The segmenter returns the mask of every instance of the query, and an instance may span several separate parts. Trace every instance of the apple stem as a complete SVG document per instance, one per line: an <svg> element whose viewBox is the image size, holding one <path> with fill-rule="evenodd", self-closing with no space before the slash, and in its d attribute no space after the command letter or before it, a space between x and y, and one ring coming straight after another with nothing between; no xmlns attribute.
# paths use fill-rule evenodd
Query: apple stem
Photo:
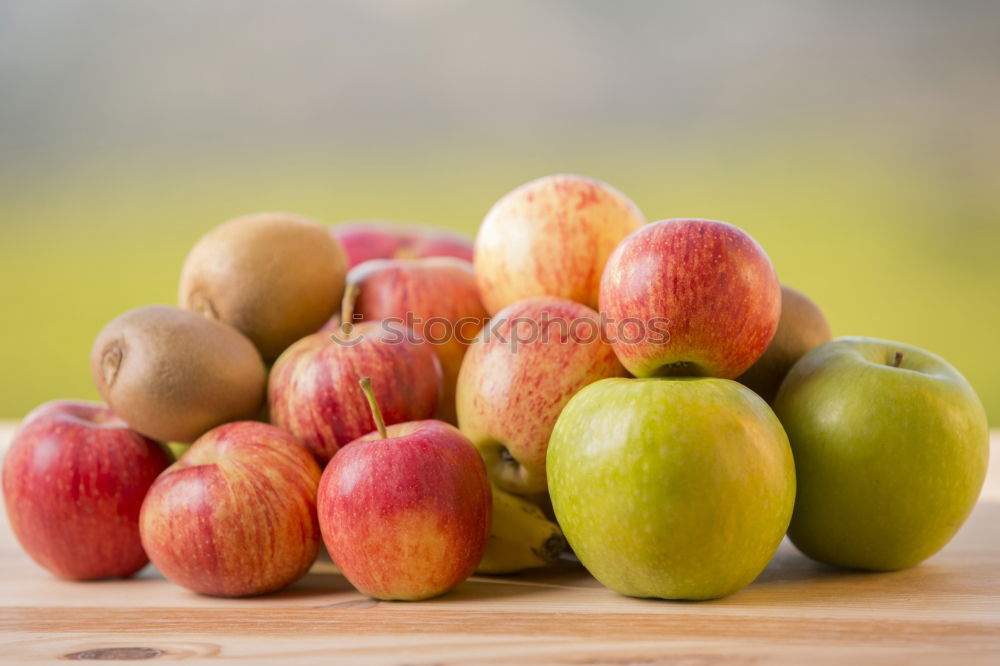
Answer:
<svg viewBox="0 0 1000 666"><path fill-rule="evenodd" d="M357 283L349 283L346 287L342 300L341 307L341 330L345 335L350 334L353 328L354 318L354 310L359 291L359 287Z"/></svg>
<svg viewBox="0 0 1000 666"><path fill-rule="evenodd" d="M892 367L899 368L904 355L902 351L896 351L894 355L893 359L891 363Z"/></svg>
<svg viewBox="0 0 1000 666"><path fill-rule="evenodd" d="M369 377L365 377L359 380L360 386L366 397L369 404L372 416L382 439L387 439L387 431L384 419L374 394L372 387L371 381Z"/></svg>

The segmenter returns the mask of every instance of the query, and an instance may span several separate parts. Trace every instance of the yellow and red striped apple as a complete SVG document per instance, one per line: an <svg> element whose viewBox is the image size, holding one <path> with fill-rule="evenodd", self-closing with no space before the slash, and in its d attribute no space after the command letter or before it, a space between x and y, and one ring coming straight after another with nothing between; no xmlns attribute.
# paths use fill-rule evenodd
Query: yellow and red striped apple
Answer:
<svg viewBox="0 0 1000 666"><path fill-rule="evenodd" d="M139 511L146 493L156 476L170 464L171 458L158 443L132 430L103 404L78 401L54 401L39 406L26 417L5 456L3 475L4 501L12 530L25 551L41 566L63 579L82 580L130 576L148 563L139 535Z"/></svg>
<svg viewBox="0 0 1000 666"><path fill-rule="evenodd" d="M331 234L340 241L347 254L349 268L372 259L442 257L454 257L472 262L472 241L464 235L426 225L393 223L373 220L338 223L330 228Z"/></svg>
<svg viewBox="0 0 1000 666"><path fill-rule="evenodd" d="M607 326L616 328L613 343L616 354L628 371L638 377L661 376L708 376L731 379L741 374L762 355L777 330L781 304L780 285L768 255L748 234L733 225L712 220L680 219L654 222L624 239L609 260L601 280L600 309L607 317ZM666 321L666 335L651 335L655 330L654 323Z"/></svg>
<svg viewBox="0 0 1000 666"><path fill-rule="evenodd" d="M600 181L580 175L561 174L543 177L520 186L503 197L492 207L481 224L474 246L474 265L482 299L488 311L492 314L522 299L544 296L565 298L597 309L599 284L606 261L619 242L645 223L645 219L634 203L618 190Z"/></svg>
<svg viewBox="0 0 1000 666"><path fill-rule="evenodd" d="M268 381L268 401L271 422L293 434L312 451L321 465L325 465L343 445L373 430L375 425L363 395L358 389L358 382L362 376L370 375L377 378L377 395L389 424L431 418L438 408L442 382L441 365L433 348L405 326L384 326L380 321L356 324L349 333L317 333L301 339L286 350L274 364Z"/></svg>
<svg viewBox="0 0 1000 666"><path fill-rule="evenodd" d="M571 301L548 297L521 301L498 312L468 350L460 372L457 389L458 426L480 451L492 480L503 489L516 494L544 493L546 489L545 457L550 434L562 408L577 391L594 381L625 374L610 345L602 339L599 315L586 306Z"/></svg>
<svg viewBox="0 0 1000 666"><path fill-rule="evenodd" d="M412 327L413 331L433 346L441 363L443 378L442 391L437 417L452 424L456 424L455 401L455 384L466 348L485 323L487 315L479 296L472 265L464 260L447 257L443 258L381 260L368 261L351 270L348 275L348 284L358 286L355 315L366 321L393 318Z"/></svg>
<svg viewBox="0 0 1000 666"><path fill-rule="evenodd" d="M291 434L265 423L244 421L222 425L201 436L184 455L154 482L141 509L140 524L142 543L154 565L172 582L205 595L233 597L257 595L279 590L305 575L317 556L320 536L316 514L316 494L321 471L307 449Z"/></svg>
<svg viewBox="0 0 1000 666"><path fill-rule="evenodd" d="M354 441L343 448L324 470L318 496L319 521L325 545L338 568L357 589L371 597L389 600L418 600L443 595L470 576L483 557L490 534L492 494L483 463L472 444L453 426L433 419L385 426L369 382L365 382L378 430Z"/></svg>

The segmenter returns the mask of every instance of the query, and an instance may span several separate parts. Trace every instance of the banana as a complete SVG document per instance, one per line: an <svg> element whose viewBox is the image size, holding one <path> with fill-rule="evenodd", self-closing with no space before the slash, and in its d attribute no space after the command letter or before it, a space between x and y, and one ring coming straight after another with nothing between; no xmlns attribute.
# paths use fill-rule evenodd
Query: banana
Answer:
<svg viewBox="0 0 1000 666"><path fill-rule="evenodd" d="M540 508L527 500L502 490L491 484L493 501L490 537L485 554L476 571L481 574L497 574L512 573L530 568L543 567L557 561L566 546L566 541L558 525L548 519Z"/></svg>

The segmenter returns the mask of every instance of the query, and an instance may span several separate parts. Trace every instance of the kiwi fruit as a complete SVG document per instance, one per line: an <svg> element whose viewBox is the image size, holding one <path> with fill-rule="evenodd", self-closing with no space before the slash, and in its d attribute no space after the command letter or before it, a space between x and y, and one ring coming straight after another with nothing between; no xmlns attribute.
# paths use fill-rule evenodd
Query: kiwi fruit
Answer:
<svg viewBox="0 0 1000 666"><path fill-rule="evenodd" d="M793 365L810 350L831 340L831 330L828 322L819 306L803 293L786 285L781 285L781 313L776 333L761 357L736 380L753 390L767 402L772 404L785 377Z"/></svg>
<svg viewBox="0 0 1000 666"><path fill-rule="evenodd" d="M181 273L179 299L181 307L217 319L238 329L253 342L266 362L272 361L293 342L318 330L338 308L344 289L348 258L342 246L325 225L311 219L287 213L254 214L236 218L217 227L204 236L188 254Z"/></svg>
<svg viewBox="0 0 1000 666"><path fill-rule="evenodd" d="M266 370L258 351L248 338L232 327L196 313L169 306L153 305L129 311L112 320L98 335L91 350L91 371L100 394L114 412L135 430L151 438L166 442L190 443L209 429L226 422L254 418L263 403L266 387Z"/></svg>

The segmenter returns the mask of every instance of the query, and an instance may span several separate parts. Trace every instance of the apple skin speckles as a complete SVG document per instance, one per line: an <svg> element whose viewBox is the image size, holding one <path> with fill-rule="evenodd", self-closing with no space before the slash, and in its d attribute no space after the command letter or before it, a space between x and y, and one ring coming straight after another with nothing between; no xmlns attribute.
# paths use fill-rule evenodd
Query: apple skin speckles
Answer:
<svg viewBox="0 0 1000 666"><path fill-rule="evenodd" d="M645 223L645 217L631 200L618 190L598 180L570 173L543 177L520 186L500 199L487 214L480 227L474 246L474 261L479 288L486 308L492 314L520 300L543 296L565 298L596 309L600 277L609 256L620 241Z"/></svg>
<svg viewBox="0 0 1000 666"><path fill-rule="evenodd" d="M318 510L324 541L336 565L354 586L369 597L390 600L417 600L440 596L470 576L482 558L489 539L492 497L483 462L470 442L455 427L435 419L388 426L386 440L375 432L348 444L329 464L320 483Z"/></svg>
<svg viewBox="0 0 1000 666"><path fill-rule="evenodd" d="M142 543L154 565L172 582L205 595L236 597L258 595L282 589L305 574L317 557L320 535L316 514L316 497L321 471L308 450L288 432L264 423L244 421L222 425L205 434L151 486L140 515Z"/></svg>
<svg viewBox="0 0 1000 666"><path fill-rule="evenodd" d="M156 442L131 429L103 403L63 400L46 403L33 410L25 419L6 453L3 468L3 495L11 528L23 548L38 564L58 576L72 581L131 576L149 562L139 538L139 511L148 488L172 460L162 447Z"/></svg>
<svg viewBox="0 0 1000 666"><path fill-rule="evenodd" d="M348 272L348 283L359 287L354 313L366 321L390 319L412 326L414 332L433 346L441 363L443 376L442 393L436 417L453 424L458 423L455 411L455 384L466 348L485 323L487 314L481 302L471 262L451 257L433 257L413 259L390 259L369 261Z"/></svg>
<svg viewBox="0 0 1000 666"><path fill-rule="evenodd" d="M618 341L613 348L626 369L637 377L687 375L735 378L752 365L764 352L776 332L781 308L780 284L767 254L749 235L733 225L712 220L682 219L653 222L625 239L610 257L601 280L600 309L612 322L633 318L646 322L659 318L669 321L666 341Z"/></svg>
<svg viewBox="0 0 1000 666"><path fill-rule="evenodd" d="M748 585L767 565L780 543L792 516L796 489L795 464L789 442L777 418L760 397L736 381L714 378L604 379L581 390L565 406L553 430L548 451L548 482L555 515L576 555L592 575L609 588L628 596L699 600L724 597Z"/></svg>
<svg viewBox="0 0 1000 666"><path fill-rule="evenodd" d="M600 336L598 314L584 305L558 298L536 298L519 302L498 312L478 340L469 347L459 375L457 390L457 408L460 428L481 451L492 480L503 489L516 494L530 494L545 492L545 456L551 430L562 408L574 393L592 382L625 374L612 349ZM514 340L518 332L525 334L517 340L529 339L534 325L540 334L516 346ZM541 336L542 321L547 321L548 339ZM569 325L575 321L586 323L579 330ZM584 328L596 332L592 339L585 335Z"/></svg>
<svg viewBox="0 0 1000 666"><path fill-rule="evenodd" d="M379 322L363 322L353 328L351 344L332 341L329 334L319 333L308 336L289 347L276 362L269 377L268 396L271 422L295 435L312 451L321 465L325 465L341 446L376 429L367 401L357 382L363 377L369 376L386 421L390 424L433 417L438 407L442 382L441 366L433 347L411 332L409 340L399 341L399 331L381 326Z"/></svg>

